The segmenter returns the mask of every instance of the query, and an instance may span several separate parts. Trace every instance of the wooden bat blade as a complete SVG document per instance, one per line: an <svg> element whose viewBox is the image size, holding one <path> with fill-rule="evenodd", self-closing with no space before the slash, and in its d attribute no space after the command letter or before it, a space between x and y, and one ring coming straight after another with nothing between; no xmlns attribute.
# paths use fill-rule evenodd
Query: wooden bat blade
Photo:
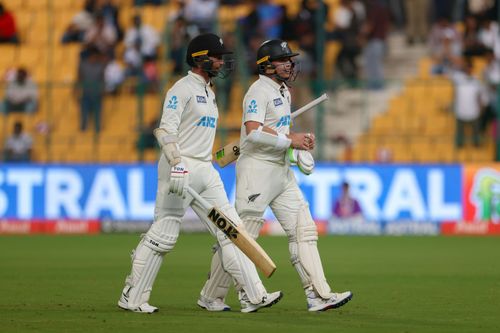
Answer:
<svg viewBox="0 0 500 333"><path fill-rule="evenodd" d="M228 144L214 153L214 157L213 155L215 161L220 167L224 167L229 164L236 160L240 154L239 141L235 141Z"/></svg>
<svg viewBox="0 0 500 333"><path fill-rule="evenodd" d="M248 234L243 225L236 226L232 220L226 216L219 210L215 207L213 207L209 210L208 217L217 227L220 230L245 254L266 277L270 277L276 269L276 266L272 260L257 242Z"/></svg>

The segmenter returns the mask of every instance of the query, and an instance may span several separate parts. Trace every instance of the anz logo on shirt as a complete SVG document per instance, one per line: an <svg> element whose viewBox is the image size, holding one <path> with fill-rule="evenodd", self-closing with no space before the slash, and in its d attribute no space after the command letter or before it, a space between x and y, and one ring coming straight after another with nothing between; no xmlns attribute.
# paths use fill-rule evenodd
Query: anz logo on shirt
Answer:
<svg viewBox="0 0 500 333"><path fill-rule="evenodd" d="M177 108L178 100L176 96L174 96L176 95L172 96L170 100L169 100L166 108L169 109L171 109L176 110Z"/></svg>
<svg viewBox="0 0 500 333"><path fill-rule="evenodd" d="M216 128L217 118L208 116L202 116L196 125L197 126L213 128Z"/></svg>
<svg viewBox="0 0 500 333"><path fill-rule="evenodd" d="M290 121L291 119L290 115L286 115L288 116L282 116L279 120L276 126L277 128L280 127L284 126L288 126L290 125Z"/></svg>
<svg viewBox="0 0 500 333"><path fill-rule="evenodd" d="M247 113L257 113L257 104L256 100L251 100L251 101L248 107Z"/></svg>

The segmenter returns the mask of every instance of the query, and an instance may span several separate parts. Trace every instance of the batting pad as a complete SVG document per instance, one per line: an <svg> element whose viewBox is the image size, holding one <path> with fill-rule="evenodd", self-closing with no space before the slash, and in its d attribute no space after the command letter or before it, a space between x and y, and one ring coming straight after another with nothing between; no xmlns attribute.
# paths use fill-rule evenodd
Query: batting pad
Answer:
<svg viewBox="0 0 500 333"><path fill-rule="evenodd" d="M222 232L218 232L217 237L220 245L219 254L221 257L221 261L223 270L230 274L234 280L237 291L243 290L245 291L251 303L256 304L260 303L267 294L258 274L255 266L246 255L241 252Z"/></svg>
<svg viewBox="0 0 500 333"><path fill-rule="evenodd" d="M127 278L127 282L132 287L129 292L128 305L130 309L136 308L147 302L148 302L152 288L154 282L163 260L164 253L159 253L144 245L144 239L143 239L134 253L133 258L132 270L131 275Z"/></svg>
<svg viewBox="0 0 500 333"><path fill-rule="evenodd" d="M296 241L289 242L289 247L292 263L298 272L304 287L312 285L316 292L323 298L331 298L331 289L326 280L317 246L318 233L314 222L306 206L299 210L298 215Z"/></svg>
<svg viewBox="0 0 500 333"><path fill-rule="evenodd" d="M141 241L133 254L132 267L132 272L127 280L128 284L132 287L129 293L129 299L128 304L129 308L136 308L144 303L148 302L153 285L165 254L173 249L177 240L179 233L181 220L177 217L167 217L162 219L155 221Z"/></svg>
<svg viewBox="0 0 500 333"><path fill-rule="evenodd" d="M221 259L219 252L220 248L218 244L214 246L214 254L212 258L210 272L207 280L200 294L210 300L213 300L219 298L224 300L227 294L232 281L231 275L230 275L223 269Z"/></svg>

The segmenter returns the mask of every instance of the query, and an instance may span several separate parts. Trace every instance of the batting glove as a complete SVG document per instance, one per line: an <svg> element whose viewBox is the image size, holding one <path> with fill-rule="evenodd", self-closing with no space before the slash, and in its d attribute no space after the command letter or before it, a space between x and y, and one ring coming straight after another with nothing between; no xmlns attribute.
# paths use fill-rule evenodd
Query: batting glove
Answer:
<svg viewBox="0 0 500 333"><path fill-rule="evenodd" d="M305 150L300 150L292 148L289 148L287 154L289 160L292 165L297 165L300 171L305 175L309 175L313 172L315 164L314 159L310 152Z"/></svg>
<svg viewBox="0 0 500 333"><path fill-rule="evenodd" d="M186 192L185 188L188 184L188 171L184 164L181 162L171 168L169 187L169 192L174 193L184 198L186 197Z"/></svg>

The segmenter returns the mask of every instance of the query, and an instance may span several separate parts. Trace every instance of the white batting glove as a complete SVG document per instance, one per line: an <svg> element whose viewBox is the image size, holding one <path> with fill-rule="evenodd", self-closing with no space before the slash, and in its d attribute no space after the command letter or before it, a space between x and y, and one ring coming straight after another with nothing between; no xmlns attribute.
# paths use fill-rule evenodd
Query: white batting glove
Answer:
<svg viewBox="0 0 500 333"><path fill-rule="evenodd" d="M171 168L169 187L169 192L174 193L184 198L186 197L186 192L185 188L188 184L188 171L184 164L181 162Z"/></svg>
<svg viewBox="0 0 500 333"><path fill-rule="evenodd" d="M305 150L300 150L292 148L289 148L287 154L289 160L292 165L297 165L299 169L303 174L308 175L312 174L315 164L314 159L310 152Z"/></svg>

